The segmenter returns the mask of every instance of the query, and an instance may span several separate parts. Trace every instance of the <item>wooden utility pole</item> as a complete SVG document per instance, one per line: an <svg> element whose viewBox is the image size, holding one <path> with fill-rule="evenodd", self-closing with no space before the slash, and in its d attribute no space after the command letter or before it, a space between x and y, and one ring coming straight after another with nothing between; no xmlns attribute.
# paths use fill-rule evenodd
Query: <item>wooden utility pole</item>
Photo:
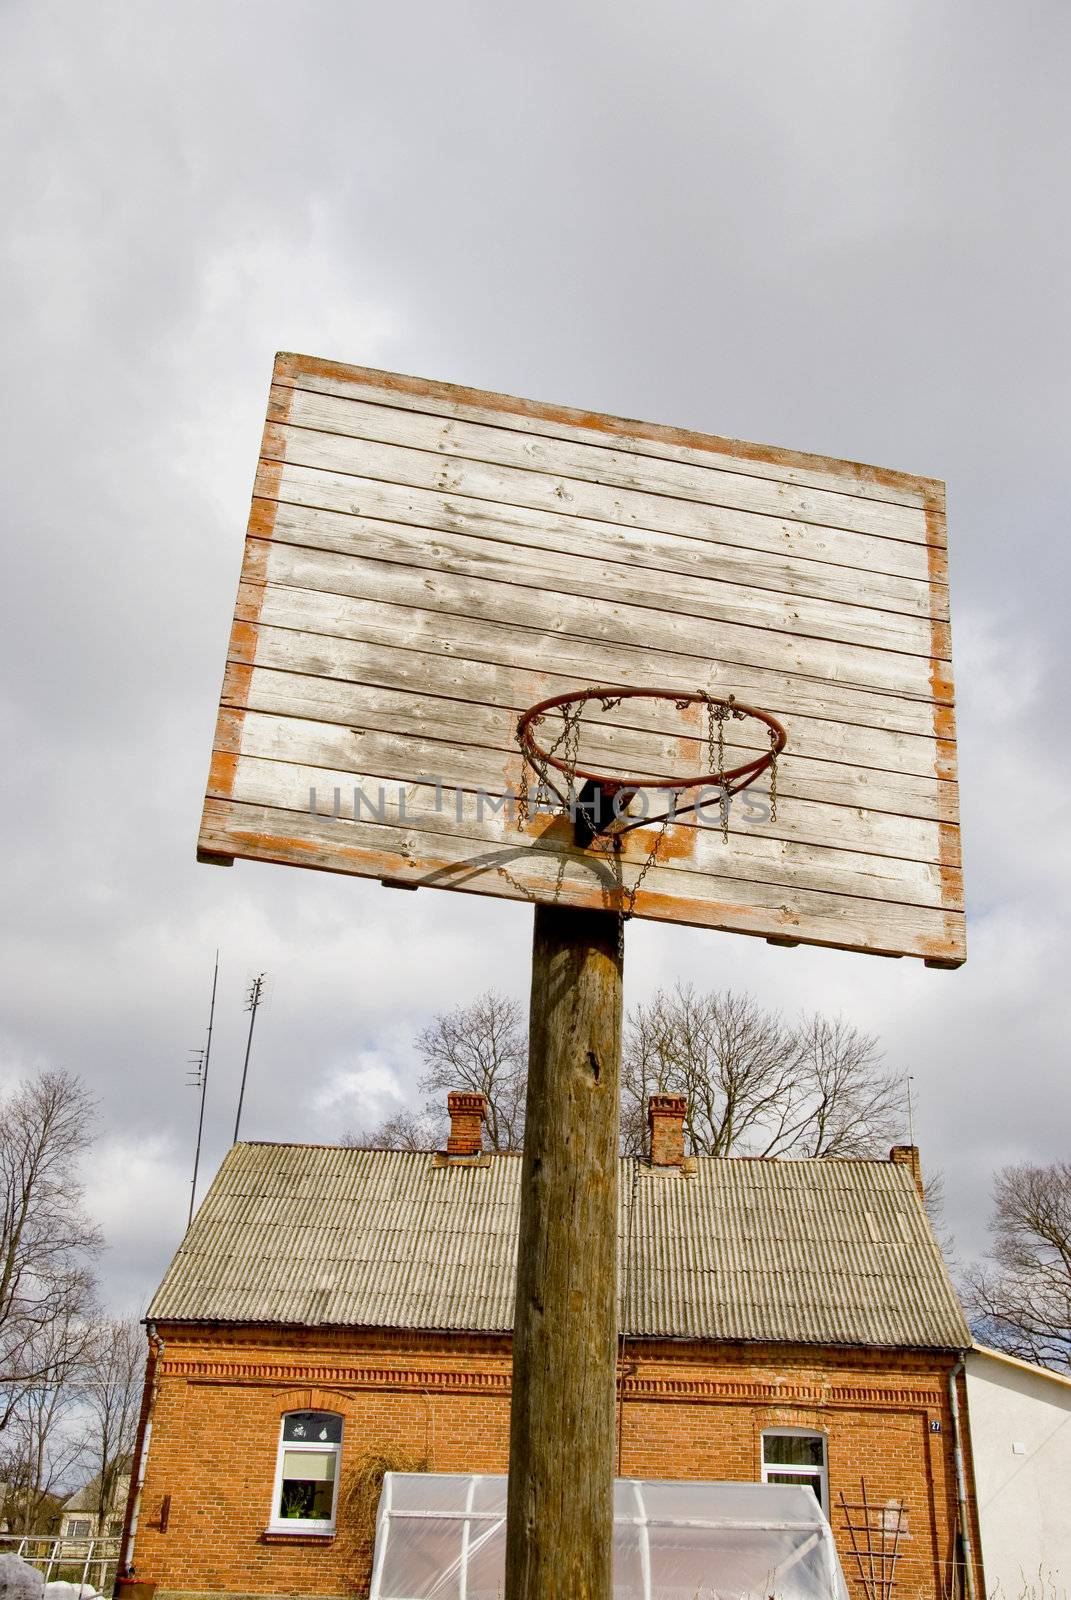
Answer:
<svg viewBox="0 0 1071 1600"><path fill-rule="evenodd" d="M616 1275L619 1096L622 1007L622 962L619 917L613 913L539 904L535 910L528 1080L514 1330L505 1600L611 1600L617 1331Z"/></svg>

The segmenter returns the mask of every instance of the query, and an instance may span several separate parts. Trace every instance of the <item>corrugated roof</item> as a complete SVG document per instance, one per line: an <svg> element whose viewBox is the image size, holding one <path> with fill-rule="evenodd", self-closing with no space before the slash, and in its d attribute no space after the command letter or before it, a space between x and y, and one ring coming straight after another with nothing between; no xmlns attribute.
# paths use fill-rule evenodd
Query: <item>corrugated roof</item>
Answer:
<svg viewBox="0 0 1071 1600"><path fill-rule="evenodd" d="M508 1332L512 1325L521 1157L497 1153L480 1165L443 1165L428 1154L319 1146L240 1144L231 1149L148 1310L151 1320ZM891 1161L696 1159L694 1176L622 1160L620 1235L623 1328L630 1336L955 1349L970 1346L970 1335L908 1168Z"/></svg>

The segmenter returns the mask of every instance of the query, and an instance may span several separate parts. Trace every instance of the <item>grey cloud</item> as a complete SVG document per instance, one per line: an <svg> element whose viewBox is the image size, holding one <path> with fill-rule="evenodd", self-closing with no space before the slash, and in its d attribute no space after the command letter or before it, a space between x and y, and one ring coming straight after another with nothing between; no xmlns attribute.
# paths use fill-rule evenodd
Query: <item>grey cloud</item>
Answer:
<svg viewBox="0 0 1071 1600"><path fill-rule="evenodd" d="M23 1L0 12L0 130L5 146L0 299L5 315L1 730L5 741L2 1068L43 1059L78 1068L100 1092L127 1210L99 1203L114 1236L108 1271L118 1301L154 1276L174 1244L157 1201L180 1225L195 1106L183 1084L186 1049L201 1039L214 945L223 946L225 980L210 1109L208 1169L226 1147L241 1056L245 973L267 967L274 989L258 1038L247 1126L255 1137L332 1137L353 1108L330 1093L372 1055L413 1085L410 1037L431 1012L492 981L525 994L530 913L464 896L391 896L373 886L248 865L223 873L194 865L193 845L272 352L292 348L934 473L949 480L971 928L969 965L957 975L635 924L629 931L629 1000L678 975L747 985L786 1010L817 1003L881 1032L891 1060L914 1073L924 1156L948 1172L950 1221L969 1250L983 1243L989 1173L1003 1159L1059 1155L1070 1109L1060 1025L1068 904L1064 482L1069 327L1056 295L1068 272L1065 6L849 4L631 8L553 3L532 14L481 2L442 7L54 4Z"/></svg>

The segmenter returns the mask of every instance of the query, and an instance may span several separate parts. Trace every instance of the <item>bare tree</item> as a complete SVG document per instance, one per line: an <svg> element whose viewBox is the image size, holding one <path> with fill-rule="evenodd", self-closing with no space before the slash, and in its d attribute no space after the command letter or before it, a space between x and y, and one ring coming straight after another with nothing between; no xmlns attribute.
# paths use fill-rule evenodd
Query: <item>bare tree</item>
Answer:
<svg viewBox="0 0 1071 1600"><path fill-rule="evenodd" d="M425 1150L442 1147L447 1135L446 1095L453 1090L485 1093L488 1102L487 1137L493 1150L520 1150L523 1133L527 1064L527 1022L517 1000L489 990L470 1004L436 1015L415 1041L425 1069L418 1086L429 1097L423 1115L404 1108L369 1130L343 1135L343 1145L375 1148Z"/></svg>
<svg viewBox="0 0 1071 1600"><path fill-rule="evenodd" d="M66 1308L39 1331L31 1346L33 1365L41 1375L23 1395L5 1433L0 1454L0 1476L7 1488L3 1517L14 1529L25 1532L44 1532L62 1493L70 1488L71 1477L83 1460L84 1445L77 1422L80 1371L87 1344L87 1327Z"/></svg>
<svg viewBox="0 0 1071 1600"><path fill-rule="evenodd" d="M764 1012L750 996L729 993L700 995L690 986L678 986L672 993L660 990L647 1005L637 1007L627 1018L622 1054L622 1135L627 1154L642 1154L646 1140L646 1102L651 1093L677 1093L687 1098L686 1131L692 1153L718 1156L749 1145L771 1116L789 1098L799 1053L791 1033L778 1018Z"/></svg>
<svg viewBox="0 0 1071 1600"><path fill-rule="evenodd" d="M686 1130L691 1152L706 1155L744 1154L843 1157L885 1153L901 1128L901 1094L898 1080L883 1068L877 1041L841 1019L812 1015L793 1027L744 993L699 993L688 985L661 992L629 1014L623 1040L621 1121L623 1151L638 1156L647 1149L646 1104L651 1093L680 1093L687 1099ZM403 1149L434 1149L445 1138L445 1101L449 1090L482 1091L488 1098L488 1142L495 1150L517 1150L522 1144L527 1063L526 1018L517 1000L488 991L471 1004L437 1016L416 1041L425 1069L419 1088L429 1096L424 1117L403 1109L369 1132L346 1136L344 1143Z"/></svg>
<svg viewBox="0 0 1071 1600"><path fill-rule="evenodd" d="M622 1067L622 1143L626 1153L640 1155L646 1149L646 1102L651 1093L679 1093L687 1099L686 1132L691 1153L708 1155L749 1154L761 1156L857 1156L886 1150L899 1124L896 1079L883 1070L876 1040L841 1020L812 1015L794 1028L747 996L730 992L699 994L690 986L679 986L672 992L661 991L630 1014L624 1036Z"/></svg>
<svg viewBox="0 0 1071 1600"><path fill-rule="evenodd" d="M0 1104L0 1430L10 1424L26 1396L53 1383L66 1357L57 1353L63 1344L50 1336L50 1330L72 1325L90 1307L93 1285L91 1259L100 1246L100 1235L84 1211L77 1164L91 1141L95 1104L79 1080L66 1073L45 1071L16 1087Z"/></svg>
<svg viewBox="0 0 1071 1600"><path fill-rule="evenodd" d="M946 1266L954 1281L958 1280L961 1269L955 1235L947 1224L946 1207L946 1188L944 1174L940 1169L926 1168L922 1173L925 1213L941 1252Z"/></svg>
<svg viewBox="0 0 1071 1600"><path fill-rule="evenodd" d="M525 1016L519 1003L511 997L488 991L466 1006L438 1015L420 1035L416 1045L426 1068L419 1087L425 1094L437 1096L427 1102L427 1112L440 1126L446 1095L451 1089L485 1093L488 1100L487 1134L492 1150L520 1150L523 1134L527 1065L527 1033Z"/></svg>
<svg viewBox="0 0 1071 1600"><path fill-rule="evenodd" d="M97 1492L96 1517L98 1534L106 1532L106 1520L115 1510L118 1486L133 1451L140 1407L146 1358L146 1336L137 1318L106 1318L92 1325L83 1364L82 1401L89 1419L85 1437L87 1460L92 1464Z"/></svg>
<svg viewBox="0 0 1071 1600"><path fill-rule="evenodd" d="M787 1128L794 1154L817 1157L850 1157L885 1154L901 1128L903 1108L903 1082L883 1067L877 1039L838 1018L814 1014L804 1019L796 1033L801 1062L794 1121Z"/></svg>
<svg viewBox="0 0 1071 1600"><path fill-rule="evenodd" d="M440 1126L427 1117L418 1115L403 1109L369 1130L345 1133L341 1140L342 1146L376 1149L423 1151L435 1149L442 1141Z"/></svg>
<svg viewBox="0 0 1071 1600"><path fill-rule="evenodd" d="M1071 1370L1071 1163L1056 1163L1046 1166L1019 1165L1003 1168L994 1181L994 1212L989 1226L994 1239L986 1261L968 1276L967 1297L976 1320L976 1330L988 1342L1022 1358L1061 1370Z"/></svg>

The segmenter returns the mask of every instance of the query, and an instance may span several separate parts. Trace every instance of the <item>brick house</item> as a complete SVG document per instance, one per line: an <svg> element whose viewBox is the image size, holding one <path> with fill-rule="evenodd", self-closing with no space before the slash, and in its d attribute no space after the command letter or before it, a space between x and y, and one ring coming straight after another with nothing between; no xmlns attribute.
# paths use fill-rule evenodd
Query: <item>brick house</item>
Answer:
<svg viewBox="0 0 1071 1600"><path fill-rule="evenodd" d="M281 1144L237 1144L225 1159L149 1310L150 1358L125 1548L127 1582L159 1600L246 1595L362 1596L368 1588L372 1539L360 1487L376 1463L443 1471L501 1472L507 1469L512 1308L520 1157L481 1152L479 1102L451 1095L452 1129L447 1152L427 1153ZM867 1558L855 1559L862 1494L873 1509L871 1540L899 1546L895 1586L882 1600L960 1593L963 1507L977 1552L968 1462L958 1494L952 1386L962 1411L961 1359L972 1340L923 1209L917 1150L898 1146L887 1161L687 1158L683 1152L683 1101L657 1096L650 1106L651 1160L622 1159L620 1241L619 1476L807 1483L833 1524L853 1599L876 1595Z"/></svg>

